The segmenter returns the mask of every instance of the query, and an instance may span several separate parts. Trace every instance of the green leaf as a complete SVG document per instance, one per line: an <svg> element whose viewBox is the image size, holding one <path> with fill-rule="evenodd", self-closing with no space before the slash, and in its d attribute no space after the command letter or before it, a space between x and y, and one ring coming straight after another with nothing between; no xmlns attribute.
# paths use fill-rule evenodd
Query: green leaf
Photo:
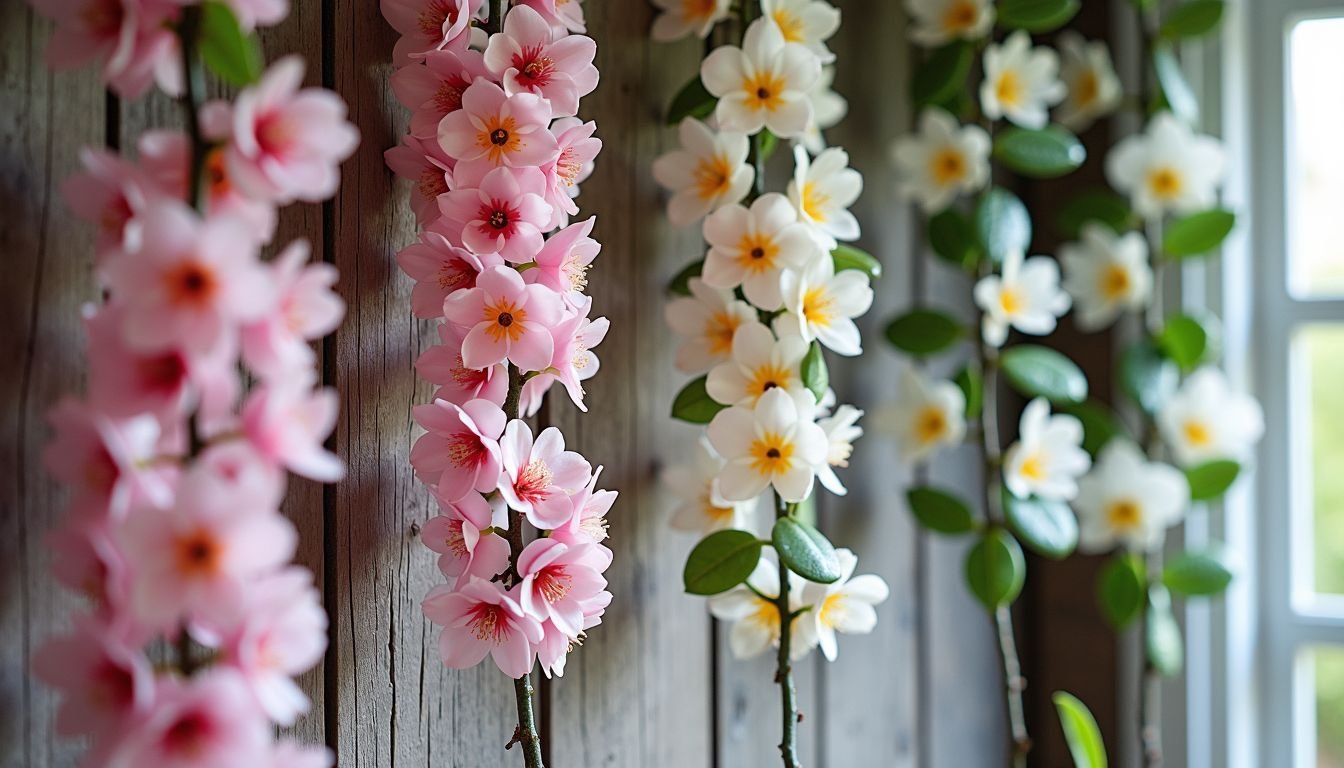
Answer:
<svg viewBox="0 0 1344 768"><path fill-rule="evenodd" d="M687 383L677 395L672 406L672 417L693 424L708 424L716 414L727 406L716 401L705 392L706 376L702 376Z"/></svg>
<svg viewBox="0 0 1344 768"><path fill-rule="evenodd" d="M1169 359L1152 342L1142 341L1131 346L1123 353L1120 365L1120 379L1123 390L1144 412L1151 415L1156 413L1179 385L1179 372L1177 366Z"/></svg>
<svg viewBox="0 0 1344 768"><path fill-rule="evenodd" d="M1184 370L1191 370L1208 357L1210 334L1199 320L1188 314L1178 314L1168 319L1162 330L1156 338L1156 343L1166 356Z"/></svg>
<svg viewBox="0 0 1344 768"><path fill-rule="evenodd" d="M676 125L688 116L703 120L713 113L717 105L717 98L708 91L697 74L682 87L675 96L668 110L667 124Z"/></svg>
<svg viewBox="0 0 1344 768"><path fill-rule="evenodd" d="M1000 132L994 142L993 156L1009 168L1029 177L1038 178L1056 178L1072 172L1082 165L1086 158L1086 150L1074 134L1059 126L1049 126L1043 129L1035 130L1011 127Z"/></svg>
<svg viewBox="0 0 1344 768"><path fill-rule="evenodd" d="M1119 552L1105 565L1100 574L1098 584L1098 602L1107 621L1117 629L1122 629L1131 623L1140 613L1146 588L1146 571L1141 557L1131 553Z"/></svg>
<svg viewBox="0 0 1344 768"><path fill-rule="evenodd" d="M1158 673L1164 676L1170 676L1179 672L1183 663L1183 642L1179 626L1172 612L1170 596L1166 588L1159 584L1149 588L1145 644L1148 661Z"/></svg>
<svg viewBox="0 0 1344 768"><path fill-rule="evenodd" d="M1094 221L1104 224L1117 232L1122 232L1131 228L1135 223L1135 217L1126 198L1110 192L1094 190L1080 194L1063 203L1058 221L1061 232L1069 238L1078 238L1085 223Z"/></svg>
<svg viewBox="0 0 1344 768"><path fill-rule="evenodd" d="M1236 215L1228 210L1215 209L1189 215L1172 221L1166 229L1163 238L1163 251L1168 257L1183 258L1206 254L1218 248L1234 228L1236 221Z"/></svg>
<svg viewBox="0 0 1344 768"><path fill-rule="evenodd" d="M965 578L972 593L986 608L992 611L1002 605L1010 604L1020 593L1024 583L1026 572L1025 559L1019 544L1013 536L1001 529L992 529L968 552L965 562Z"/></svg>
<svg viewBox="0 0 1344 768"><path fill-rule="evenodd" d="M1222 496L1234 483L1240 472L1240 466L1236 461L1222 459L1211 461L1184 469L1190 488L1192 501L1212 500Z"/></svg>
<svg viewBox="0 0 1344 768"><path fill-rule="evenodd" d="M1170 591L1187 596L1202 596L1215 595L1224 591L1230 583L1234 575L1226 560L1226 555L1220 550L1211 550L1203 552L1189 552L1181 554L1167 564L1162 575L1162 582Z"/></svg>
<svg viewBox="0 0 1344 768"><path fill-rule="evenodd" d="M1075 768L1107 768L1108 764L1103 741L1097 722L1086 706L1077 698L1067 692L1059 691L1054 693L1052 698L1055 703L1065 737Z"/></svg>
<svg viewBox="0 0 1344 768"><path fill-rule="evenodd" d="M978 369L969 363L955 375L953 380L962 391L965 398L965 416L969 421L979 417L983 404L983 379Z"/></svg>
<svg viewBox="0 0 1344 768"><path fill-rule="evenodd" d="M927 234L930 245L938 257L949 264L968 271L974 271L984 254L975 230L966 216L959 211L949 208L932 217L927 224Z"/></svg>
<svg viewBox="0 0 1344 768"><path fill-rule="evenodd" d="M1034 498L1021 500L1005 493L1005 509L1007 522L1013 530L1028 547L1039 554L1054 559L1062 559L1072 553L1078 545L1079 529L1075 515L1067 503Z"/></svg>
<svg viewBox="0 0 1344 768"><path fill-rule="evenodd" d="M766 162L774 153L778 145L779 140L777 136L767 128L763 128L757 138L758 142L758 151L761 157L761 162Z"/></svg>
<svg viewBox="0 0 1344 768"><path fill-rule="evenodd" d="M690 279L701 275L705 261L701 259L684 267L669 283L667 290L674 295L687 296L691 295L689 284Z"/></svg>
<svg viewBox="0 0 1344 768"><path fill-rule="evenodd" d="M966 329L959 321L949 315L935 310L917 309L893 319L886 328L886 337L893 346L909 354L922 357L938 353L947 349L965 337Z"/></svg>
<svg viewBox="0 0 1344 768"><path fill-rule="evenodd" d="M916 67L911 84L911 98L916 108L922 108L934 104L941 104L955 95L966 83L975 60L975 46L972 42L958 41L938 48Z"/></svg>
<svg viewBox="0 0 1344 768"><path fill-rule="evenodd" d="M1081 0L1001 0L996 10L996 23L1003 29L1020 29L1035 33L1046 33L1055 31L1069 22L1077 14L1081 7Z"/></svg>
<svg viewBox="0 0 1344 768"><path fill-rule="evenodd" d="M974 516L969 507L958 497L946 491L927 486L911 488L907 492L907 501L912 513L923 526L935 532L947 534L959 534L969 532L975 529Z"/></svg>
<svg viewBox="0 0 1344 768"><path fill-rule="evenodd" d="M824 396L829 386L829 376L828 369L820 343L814 340L807 354L802 361L800 373L803 384L820 401Z"/></svg>
<svg viewBox="0 0 1344 768"><path fill-rule="evenodd" d="M1007 253L1015 251L1026 253L1030 245L1032 237L1032 223L1026 207L1018 197L1002 188L994 187L985 192L978 201L974 213L974 225L984 251L997 263L1002 262Z"/></svg>
<svg viewBox="0 0 1344 768"><path fill-rule="evenodd" d="M1057 351L1042 346L1025 344L1011 347L1001 354L1000 362L1005 375L1010 384L1021 393L1029 397L1041 396L1058 403L1079 403L1085 401L1088 395L1088 382L1082 370L1069 358Z"/></svg>
<svg viewBox="0 0 1344 768"><path fill-rule="evenodd" d="M209 0L201 6L201 23L199 48L202 59L209 70L229 84L240 87L250 85L258 80L263 70L263 59L260 46L255 36L244 32L230 7L224 3L216 0Z"/></svg>
<svg viewBox="0 0 1344 768"><path fill-rule="evenodd" d="M809 581L821 584L828 584L837 581L841 576L839 559L831 542L813 526L788 517L777 518L772 534L772 542L782 563L790 570Z"/></svg>
<svg viewBox="0 0 1344 768"><path fill-rule="evenodd" d="M1225 7L1224 0L1189 0L1173 8L1160 28L1160 37L1171 40L1201 36L1213 31L1221 22Z"/></svg>
<svg viewBox="0 0 1344 768"><path fill-rule="evenodd" d="M763 542L750 532L738 530L722 530L709 535L697 544L689 555L683 571L683 580L685 591L690 594L706 596L720 594L744 582L752 573L760 558Z"/></svg>
<svg viewBox="0 0 1344 768"><path fill-rule="evenodd" d="M1153 52L1153 64L1160 91L1160 101L1155 110L1168 109L1177 117L1190 126L1199 122L1199 102L1189 84L1173 51L1163 45Z"/></svg>
<svg viewBox="0 0 1344 768"><path fill-rule="evenodd" d="M882 266L878 259L867 252L852 246L842 244L833 249L831 253L835 271L852 270L862 271L871 278L875 279L880 277L882 272Z"/></svg>
<svg viewBox="0 0 1344 768"><path fill-rule="evenodd" d="M1125 434L1125 430L1117 415L1106 405L1093 400L1082 403L1063 405L1060 410L1079 419L1084 429L1083 448L1095 458L1109 441L1115 437Z"/></svg>

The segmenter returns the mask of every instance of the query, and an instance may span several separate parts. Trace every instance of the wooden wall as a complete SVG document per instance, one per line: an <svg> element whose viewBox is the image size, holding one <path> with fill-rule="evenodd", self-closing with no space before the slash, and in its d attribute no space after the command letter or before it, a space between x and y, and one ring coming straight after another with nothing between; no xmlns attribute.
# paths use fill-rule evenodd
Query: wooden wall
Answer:
<svg viewBox="0 0 1344 768"><path fill-rule="evenodd" d="M584 117L597 120L606 147L579 201L605 247L589 283L597 311L613 319L585 415L558 401L541 413L605 471L603 484L622 492L610 523L617 559L609 575L616 599L604 623L572 658L565 678L540 684L542 724L551 768L755 768L776 763L776 704L769 661L735 662L700 600L680 593L680 568L692 541L666 527L671 502L657 480L661 468L684 454L697 432L665 417L681 379L671 372L672 339L662 320L663 286L702 247L697 232L670 229L649 164L675 140L660 118L673 93L696 70L701 48L693 41L657 46L646 39L653 9L638 0L587 0L590 33L598 42L602 85L584 104ZM343 405L333 444L351 468L345 482L324 488L295 482L287 508L303 532L302 560L316 571L332 621L331 646L323 666L303 681L318 707L298 730L337 749L339 766L491 768L519 764L517 754L500 751L512 732L511 687L493 668L449 673L440 664L418 601L438 579L432 556L416 539L431 502L410 471L411 408L430 394L411 368L431 330L410 317L408 282L390 256L414 237L414 219L381 156L407 126L387 87L393 35L372 0L295 0L292 18L264 36L269 57L296 50L308 57L308 80L338 90L365 138L332 202L287 210L281 238L304 236L338 269L350 316L322 349L324 378L342 391ZM161 98L134 105L107 97L90 71L52 75L42 61L50 27L16 0L0 3L0 252L7 264L0 290L0 354L9 367L0 385L0 768L75 765L79 746L52 737L53 696L26 673L32 648L66 620L73 601L50 585L44 535L54 522L61 496L37 462L47 434L42 413L60 394L81 387L79 306L94 297L88 231L75 225L56 188L76 168L79 145L128 145L144 127L178 122L175 107ZM807 766L959 768L1000 764L1005 740L989 622L961 588L962 547L917 532L899 498L907 477L889 444L869 434L846 477L852 492L822 509L823 527L893 586L873 636L842 639L839 661L801 664L804 758ZM898 3L842 0L848 21L833 46L840 53L838 88L851 99L851 118L833 133L868 179L857 213L866 226L862 245L885 262L876 308L863 320L869 355L832 371L842 398L871 410L889 399L902 363L879 340L886 317L917 299L965 310L966 285L911 255L914 219L895 195L887 145L909 123L904 15ZM939 483L975 487L973 455L939 468Z"/></svg>

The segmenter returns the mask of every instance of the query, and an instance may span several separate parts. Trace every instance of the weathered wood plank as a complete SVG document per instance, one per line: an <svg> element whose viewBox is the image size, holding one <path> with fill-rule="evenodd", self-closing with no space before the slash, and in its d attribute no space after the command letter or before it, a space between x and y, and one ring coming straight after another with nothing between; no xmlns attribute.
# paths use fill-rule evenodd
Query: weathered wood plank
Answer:
<svg viewBox="0 0 1344 768"><path fill-rule="evenodd" d="M56 586L51 577L47 533L63 518L65 495L41 466L41 451L50 436L44 413L62 395L79 394L84 370L80 305L97 297L92 272L92 232L76 223L58 190L62 179L79 169L78 148L103 143L105 94L94 72L52 74L45 64L45 51L51 26L20 2L0 5L0 202L0 254L5 254L5 277L0 283L0 353L10 370L0 380L0 587L0 767L74 766L82 749L80 744L54 736L56 693L30 677L31 654L50 634L68 627L80 600Z"/></svg>

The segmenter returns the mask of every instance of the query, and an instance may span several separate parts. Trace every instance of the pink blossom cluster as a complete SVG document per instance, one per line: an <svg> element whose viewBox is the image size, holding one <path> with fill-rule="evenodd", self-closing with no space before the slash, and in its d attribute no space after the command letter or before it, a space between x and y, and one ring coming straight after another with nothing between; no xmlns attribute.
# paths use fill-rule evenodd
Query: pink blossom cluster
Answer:
<svg viewBox="0 0 1344 768"><path fill-rule="evenodd" d="M411 463L436 500L441 512L424 526L423 537L448 582L432 591L422 604L427 618L443 627L438 649L446 666L473 667L489 655L507 676L521 678L538 662L546 675L562 675L567 653L600 618L611 599L603 574L612 560L604 521L617 493L595 489L600 470L566 447L563 435L554 426L535 434L526 421L556 382L585 411L583 381L595 374L599 363L591 350L608 332L606 318L590 319L591 299L584 294L589 267L601 248L591 236L594 218L570 223L579 210L573 201L601 146L592 123L577 119L580 99L598 86L594 41L586 36L578 0L518 0L494 35L484 34L482 0L382 0L383 15L402 34L394 54L399 67L391 79L396 96L412 113L409 135L385 155L390 168L412 182L412 204L423 231L396 259L415 282L411 308L419 318L439 320L437 343L416 362L420 374L438 387L432 403L414 408L414 420L427 431L412 448ZM517 529L524 518L539 534L522 549Z"/></svg>
<svg viewBox="0 0 1344 768"><path fill-rule="evenodd" d="M201 137L155 130L138 137L134 158L96 148L83 151L83 172L69 179L64 189L73 212L96 227L94 265L104 301L86 308L88 383L83 397L65 397L50 412L55 434L44 456L47 467L70 492L68 514L52 538L56 580L89 599L70 631L46 641L34 657L36 675L63 693L56 726L61 734L89 739L89 766L239 766L298 768L330 765L328 751L274 739L274 725L291 725L311 704L292 678L317 664L326 649L327 618L311 572L292 563L299 532L280 510L289 471L321 482L342 477L343 463L322 446L336 423L336 392L317 387L316 356L310 344L337 328L346 308L332 288L338 276L330 265L309 262L309 245L294 241L267 261L279 204L330 197L338 185L338 164L352 153L359 138L336 94L302 86L303 64L290 57L279 61L232 102L211 102L200 108ZM76 12L145 13L139 2L91 0ZM177 663L152 664L146 648L178 642ZM192 190L194 139L206 146L200 194ZM38 9L72 25L65 0L38 0ZM286 9L250 1L257 18L279 19Z"/></svg>

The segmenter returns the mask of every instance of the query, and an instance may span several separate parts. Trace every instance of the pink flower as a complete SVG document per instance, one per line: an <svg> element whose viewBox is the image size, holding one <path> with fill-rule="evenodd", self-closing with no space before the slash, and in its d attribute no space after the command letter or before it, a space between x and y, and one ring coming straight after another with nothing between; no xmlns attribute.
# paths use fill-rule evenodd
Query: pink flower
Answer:
<svg viewBox="0 0 1344 768"><path fill-rule="evenodd" d="M598 479L603 469L600 465L593 473L592 477L582 490L570 498L575 511L569 521L551 532L550 539L572 545L585 544L594 544L595 561L598 572L604 572L610 565L614 556L610 549L600 543L608 538L607 517L619 493L609 490L595 490Z"/></svg>
<svg viewBox="0 0 1344 768"><path fill-rule="evenodd" d="M509 567L509 543L500 534L484 532L493 526L496 517L504 517L502 507L498 513L482 495L473 493L454 503L441 502L443 513L426 522L421 533L422 540L429 549L439 554L438 565L440 571L450 583L473 577L489 580Z"/></svg>
<svg viewBox="0 0 1344 768"><path fill-rule="evenodd" d="M542 169L547 179L546 201L553 207L554 213L550 228L564 226L568 217L578 214L578 206L572 201L579 193L579 184L592 173L595 158L602 146L601 140L593 137L597 125L591 121L584 123L575 118L563 118L554 122L551 128L557 139L558 153L554 162L545 165Z"/></svg>
<svg viewBox="0 0 1344 768"><path fill-rule="evenodd" d="M147 416L118 420L110 419L81 402L68 398L60 401L50 410L49 419L55 434L43 453L44 463L53 476L73 492L71 507L77 517L98 517L109 515L116 519L124 517L132 503L147 501L165 503L171 498L171 483L164 470L142 471L141 466L154 458L160 431L154 419Z"/></svg>
<svg viewBox="0 0 1344 768"><path fill-rule="evenodd" d="M590 321L587 317L592 300L586 300L577 311L573 312L554 328L552 335L554 342L554 353L548 369L557 373L544 373L534 377L524 384L522 400L525 414L531 415L540 407L541 398L550 387L552 378L562 383L571 399L582 411L586 412L582 382L597 374L600 360L589 350L601 343L609 329L610 323L605 317Z"/></svg>
<svg viewBox="0 0 1344 768"><path fill-rule="evenodd" d="M112 536L110 522L103 520L72 521L53 532L49 540L51 550L53 575L57 583L88 599L93 604L95 615L102 621L116 623L118 631L130 636L137 635L124 608L128 601L129 589L128 569L123 554Z"/></svg>
<svg viewBox="0 0 1344 768"><path fill-rule="evenodd" d="M257 261L253 240L242 220L223 216L201 220L185 204L161 199L136 219L138 250L107 265L107 278L114 301L119 301L124 311L123 334L128 346L145 352L175 349L192 358L204 356L233 336L235 325L259 319L273 308L274 292L263 266Z"/></svg>
<svg viewBox="0 0 1344 768"><path fill-rule="evenodd" d="M64 70L77 68L95 60L101 60L102 76L121 97L134 99L144 94L154 79L170 96L179 93L182 85L177 41L172 28L178 12L178 4L162 0L40 0L33 5L57 24L47 47L47 58L53 69Z"/></svg>
<svg viewBox="0 0 1344 768"><path fill-rule="evenodd" d="M527 282L544 285L563 297L569 306L576 307L582 302L582 294L587 284L587 270L601 250L601 245L589 236L595 224L595 216L584 221L573 224L557 232L548 239L533 260L537 267L522 274Z"/></svg>
<svg viewBox="0 0 1344 768"><path fill-rule="evenodd" d="M454 178L455 189L439 197L439 205L447 233L460 232L460 241L467 248L478 253L491 254L497 253L506 260L515 263L531 261L543 244L542 228L551 220L552 210L543 197L546 188L544 175L536 168L494 168L478 180L462 179L464 166L460 164Z"/></svg>
<svg viewBox="0 0 1344 768"><path fill-rule="evenodd" d="M254 197L284 204L298 200L314 202L326 199L334 194L339 183L339 163L353 152L359 141L358 129L346 121L346 105L335 93L319 88L300 89L304 73L304 61L295 55L276 61L256 84L241 91L234 102L230 143L224 157L229 176L243 192Z"/></svg>
<svg viewBox="0 0 1344 768"><path fill-rule="evenodd" d="M48 639L37 651L33 663L35 675L63 694L56 721L56 732L64 736L89 735L97 737L125 727L149 707L154 687L152 667L140 651L126 644L110 628L85 620L71 633Z"/></svg>
<svg viewBox="0 0 1344 768"><path fill-rule="evenodd" d="M79 157L85 170L66 179L61 187L68 204L77 216L95 225L95 263L101 265L124 251L127 226L136 214L144 208L147 200L157 192L151 179L144 171L114 153L96 149L82 148Z"/></svg>
<svg viewBox="0 0 1344 768"><path fill-rule="evenodd" d="M476 369L466 367L462 360L463 342L469 330L447 323L438 324L440 343L427 349L416 361L416 370L423 379L440 386L433 398L460 404L476 398L485 399L500 405L504 403L508 388L508 374L506 364L501 363Z"/></svg>
<svg viewBox="0 0 1344 768"><path fill-rule="evenodd" d="M535 648L539 665L548 678L562 676L569 651L581 641L583 632L601 623L601 619L612 598L611 593L605 591L583 604L583 619L582 630L579 637L573 637L565 633L551 620L543 621L543 640Z"/></svg>
<svg viewBox="0 0 1344 768"><path fill-rule="evenodd" d="M311 250L306 241L300 239L290 244L270 265L271 282L279 294L277 304L268 315L242 329L242 354L249 367L264 378L271 379L292 375L297 370L313 366L316 358L308 342L322 338L338 327L345 312L345 302L331 289L338 278L338 272L333 266L323 263L306 264Z"/></svg>
<svg viewBox="0 0 1344 768"><path fill-rule="evenodd" d="M331 768L334 764L334 756L326 747L310 746L291 741L282 741L275 746L269 762L265 764L262 768Z"/></svg>
<svg viewBox="0 0 1344 768"><path fill-rule="evenodd" d="M514 7L529 7L538 12L545 20L559 31L562 30L574 33L581 33L586 31L583 12L581 5L582 0L516 0Z"/></svg>
<svg viewBox="0 0 1344 768"><path fill-rule="evenodd" d="M502 33L491 36L484 55L484 63L493 75L502 82L505 92L511 94L530 92L545 98L550 104L553 117L573 116L578 112L579 100L593 91L598 84L599 74L593 62L597 47L592 39L581 35L557 34L550 24L534 9L521 4L506 16Z"/></svg>
<svg viewBox="0 0 1344 768"><path fill-rule="evenodd" d="M406 274L416 281L411 298L412 313L423 319L442 318L444 301L450 293L475 286L477 275L488 267L504 263L497 254L480 255L451 244L447 238L432 225L421 233L419 241L406 247L396 254L396 260Z"/></svg>
<svg viewBox="0 0 1344 768"><path fill-rule="evenodd" d="M462 361L466 368L485 368L507 360L525 372L543 369L549 365L554 349L550 328L561 319L563 302L555 293L541 285L525 285L517 270L498 265L481 273L474 288L453 293L445 300L444 313L449 321L469 329L462 346Z"/></svg>
<svg viewBox="0 0 1344 768"><path fill-rule="evenodd" d="M424 56L423 66L411 65L402 67L392 74L390 81L398 101L413 112L410 127L410 134L427 142L437 142L438 126L444 116L461 108L463 94L476 78L489 75L481 53L470 49L431 51Z"/></svg>
<svg viewBox="0 0 1344 768"><path fill-rule="evenodd" d="M226 155L224 146L217 146L206 154L205 164L206 209L210 215L223 214L239 218L247 222L249 234L259 243L267 243L273 238L277 222L276 208L271 203L243 194L231 180L225 160ZM141 163L155 185L177 199L185 199L189 183L190 146L187 137L182 132L161 130L143 133L137 143ZM221 104L225 119L224 132L217 139L228 139L227 106Z"/></svg>
<svg viewBox="0 0 1344 768"><path fill-rule="evenodd" d="M327 645L326 631L328 622L310 572L300 567L291 567L261 579L248 590L240 616L240 623L223 644L225 662L241 672L259 707L279 725L290 725L310 709L310 702L291 677L311 669L322 657Z"/></svg>
<svg viewBox="0 0 1344 768"><path fill-rule="evenodd" d="M334 482L344 476L344 466L339 458L324 448L322 444L335 426L340 399L333 388L312 389L310 374L263 384L252 391L242 409L241 426L245 436L261 455L284 466L299 475L323 482Z"/></svg>
<svg viewBox="0 0 1344 768"><path fill-rule="evenodd" d="M518 602L525 612L539 621L549 620L569 638L576 640L583 629L585 606L604 592L607 583L596 568L602 564L602 558L595 555L593 546L585 544L572 545L549 539L539 539L526 546L518 559L518 570L522 578Z"/></svg>
<svg viewBox="0 0 1344 768"><path fill-rule="evenodd" d="M575 512L570 497L584 487L591 477L591 466L579 453L566 451L563 434L554 427L545 428L534 440L531 430L522 420L512 420L508 425L500 442L504 471L499 490L510 507L525 514L533 526L546 530L557 528L567 522Z"/></svg>
<svg viewBox="0 0 1344 768"><path fill-rule="evenodd" d="M227 5L233 10L239 21L241 27L245 30L251 30L259 26L270 26L278 23L288 16L290 8L288 0L225 0Z"/></svg>
<svg viewBox="0 0 1344 768"><path fill-rule="evenodd" d="M285 491L286 475L278 466L261 455L247 441L229 440L208 447L197 459L192 472L193 491L214 497L231 499L237 506L258 509L274 509L279 507Z"/></svg>
<svg viewBox="0 0 1344 768"><path fill-rule="evenodd" d="M384 152L384 159L388 166L399 176L412 182L411 205L419 224L426 225L440 216L437 200L438 196L447 192L449 174L455 162L443 152L436 140L422 140L410 135L403 136L403 143Z"/></svg>
<svg viewBox="0 0 1344 768"><path fill-rule="evenodd" d="M428 52L448 47L465 48L469 39L470 23L480 7L483 0L381 0L381 11L393 28L402 35L393 50L394 64L404 66Z"/></svg>
<svg viewBox="0 0 1344 768"><path fill-rule="evenodd" d="M444 151L460 161L485 160L490 166L537 167L553 160L558 150L556 139L548 129L551 113L549 103L533 93L519 93L509 97L499 85L479 77L462 95L462 109L446 115L438 127L438 140Z"/></svg>
<svg viewBox="0 0 1344 768"><path fill-rule="evenodd" d="M416 441L410 455L410 460L422 482L434 487L440 500L451 503L458 501L472 492L489 493L497 487L501 470L499 439L505 427L506 418L500 406L487 400L475 399L459 406L442 400L412 408L415 422L428 431Z"/></svg>
<svg viewBox="0 0 1344 768"><path fill-rule="evenodd" d="M105 764L109 768L233 768L266 764L271 744L271 726L255 704L241 674L226 667L216 667L185 680L169 677L162 678L151 710L124 739Z"/></svg>
<svg viewBox="0 0 1344 768"><path fill-rule="evenodd" d="M161 352L143 353L127 348L121 336L122 310L114 305L103 305L96 314L87 317L85 323L89 372L88 395L91 406L111 416L123 418L151 412L164 420L174 415L182 407L191 376L191 362L179 350L171 349Z"/></svg>
<svg viewBox="0 0 1344 768"><path fill-rule="evenodd" d="M532 644L542 641L542 631L537 621L525 615L513 597L500 584L478 579L470 579L456 591L444 586L435 587L422 603L425 615L432 622L444 627L439 637L439 651L443 663L450 668L465 669L475 666L489 654L503 673L512 678L520 678L529 672L533 663Z"/></svg>

